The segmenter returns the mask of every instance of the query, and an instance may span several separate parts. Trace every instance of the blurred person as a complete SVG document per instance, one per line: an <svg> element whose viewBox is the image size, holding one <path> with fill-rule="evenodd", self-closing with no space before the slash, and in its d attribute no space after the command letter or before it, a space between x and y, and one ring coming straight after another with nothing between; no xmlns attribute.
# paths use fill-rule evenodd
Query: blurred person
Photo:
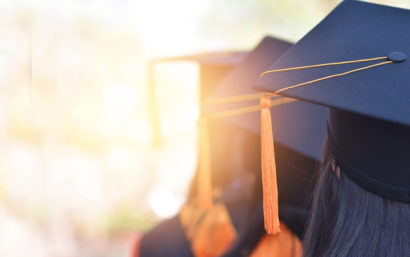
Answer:
<svg viewBox="0 0 410 257"><path fill-rule="evenodd" d="M192 204L187 204L183 211L174 217L161 223L156 227L147 233L141 238L137 238L133 247L131 256L162 256L166 253L169 256L191 256L190 243L181 224L180 217L182 212L187 217L191 215L190 211L201 210ZM217 53L202 54L158 59L153 63L172 61L190 61L198 63L200 72L199 77L200 82L199 87L200 96L199 98L201 103L209 94L231 70L234 66L240 62L246 54L246 52L215 52ZM221 122L210 122L209 126L210 142L212 146L210 155L212 168L212 182L214 191L218 191L218 196L223 188L225 188L231 179L232 174L222 171L231 169L233 160L224 153L232 150L230 146L238 136L236 129ZM192 203L196 197L197 181L199 172L196 170L187 198L187 203ZM154 245L162 237L162 247L158 248ZM225 208L217 208L225 213L225 218L229 218ZM174 236L168 236L171 232Z"/></svg>
<svg viewBox="0 0 410 257"><path fill-rule="evenodd" d="M281 232L275 236L270 236L265 233L264 228L260 165L259 117L255 114L248 114L243 117L225 120L219 119L210 124L211 130L217 128L221 131L219 139L227 149L220 158L224 160L213 172L225 172L224 180L215 181L213 185L223 185L221 193L214 195L214 205L210 210L201 211L198 205L196 181L193 181L187 203L182 209L178 216L163 222L151 231L145 234L135 249L133 256L227 256L267 256L271 250L276 251L274 256L301 256L301 245L300 241L303 237L304 227L309 205L308 200L312 175L317 161L317 157L303 155L315 148L317 153L324 134L324 126L316 126L314 121L325 119L325 113L322 108L302 103L290 103L273 112L273 122L278 140L275 141L278 169L279 200L281 224ZM259 75L266 68L292 44L276 39L267 37L238 65L228 75L215 90L211 97L223 96L231 93L242 94L251 92L252 83ZM305 133L293 134L298 131L292 127L305 128ZM315 136L304 137L315 133Z"/></svg>

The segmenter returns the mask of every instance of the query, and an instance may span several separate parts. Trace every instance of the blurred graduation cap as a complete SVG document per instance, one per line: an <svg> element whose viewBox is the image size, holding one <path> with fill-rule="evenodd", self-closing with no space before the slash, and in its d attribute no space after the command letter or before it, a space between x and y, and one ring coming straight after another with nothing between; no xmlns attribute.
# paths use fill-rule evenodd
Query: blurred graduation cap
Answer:
<svg viewBox="0 0 410 257"><path fill-rule="evenodd" d="M320 158L320 151L326 131L325 121L327 116L326 108L303 102L291 102L287 99L282 98L276 107L272 108L272 123L270 122L275 133L275 153L278 176L278 189L280 212L281 219L298 235L303 234L304 222L307 206L307 198L311 189L312 177L316 165ZM221 118L248 130L255 135L255 140L260 137L261 129L261 116L252 111L260 110L259 99L264 96L251 88L262 72L284 52L291 47L290 43L270 37L265 37L255 50L248 54L245 59L230 72L212 93L205 103L204 112L211 118ZM272 184L264 184L264 199L265 219L266 223L272 223L272 210L267 201L272 202L276 201L266 192L276 190L276 186L272 181ZM276 174L262 174L264 183L268 180L276 180ZM272 228L272 224L265 224L268 233L276 233L278 228ZM256 150L252 153L262 159L266 157L258 155L260 151ZM274 106L275 100L271 102Z"/></svg>
<svg viewBox="0 0 410 257"><path fill-rule="evenodd" d="M192 55L154 59L148 64L149 88L150 88L152 125L154 131L153 135L153 144L158 147L161 143L160 127L159 116L157 108L157 102L156 93L157 89L155 83L155 67L157 64L169 62L178 62L182 61L195 62L199 64L200 74L199 80L200 104L202 101L232 68L236 64L240 62L246 55L246 52L232 51L228 52L216 52Z"/></svg>
<svg viewBox="0 0 410 257"><path fill-rule="evenodd" d="M327 17L270 67L256 83L257 89L324 106L329 107L328 126L328 138L331 149L335 156L336 163L344 174L365 190L392 200L410 203L410 88L409 84L410 74L410 60L406 59L410 52L410 10L402 9L356 1L344 1L330 13Z"/></svg>

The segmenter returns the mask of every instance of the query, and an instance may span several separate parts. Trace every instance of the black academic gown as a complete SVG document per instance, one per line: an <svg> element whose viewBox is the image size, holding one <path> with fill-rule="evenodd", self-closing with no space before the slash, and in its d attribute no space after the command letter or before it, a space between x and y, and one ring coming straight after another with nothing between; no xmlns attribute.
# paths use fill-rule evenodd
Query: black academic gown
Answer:
<svg viewBox="0 0 410 257"><path fill-rule="evenodd" d="M186 239L184 231L180 223L178 215L162 222L150 231L145 234L142 238L140 242L139 251L139 257L161 257L165 256L170 257L194 257L194 256L191 250L189 241Z"/></svg>

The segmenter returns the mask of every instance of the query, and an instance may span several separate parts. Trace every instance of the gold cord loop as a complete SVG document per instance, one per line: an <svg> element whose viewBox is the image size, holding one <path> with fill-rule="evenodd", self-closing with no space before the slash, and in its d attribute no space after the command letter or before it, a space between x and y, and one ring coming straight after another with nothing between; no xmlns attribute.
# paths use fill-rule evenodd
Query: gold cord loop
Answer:
<svg viewBox="0 0 410 257"><path fill-rule="evenodd" d="M264 72L260 74L260 77L264 76L264 75L278 72L298 70L312 68L328 66L340 65L354 63L365 62L379 60L383 59L388 61L378 63L359 68L351 70L341 73L331 75L316 79L290 86L280 89L268 95L276 95L284 91L314 83L328 79L342 76L350 74L356 72L379 66L395 62L387 59L389 57L374 57L376 58L371 58L347 61L328 63L313 65L304 66L288 68L273 70L269 70Z"/></svg>
<svg viewBox="0 0 410 257"><path fill-rule="evenodd" d="M273 70L269 70L264 72L260 74L260 78L261 77L267 74L279 72L288 71L305 69L312 68L328 66L340 65L347 64L372 61L378 60L387 59L387 57L377 57L373 58L362 59L347 61L335 62L327 63L312 65L303 66L288 68Z"/></svg>
<svg viewBox="0 0 410 257"><path fill-rule="evenodd" d="M335 62L312 65L303 66L266 71L260 74L260 77L273 73L313 68L347 64L382 60L386 60L386 61L351 70L342 73L334 74L294 85L288 86L271 93L262 93L248 94L233 96L213 98L208 99L205 101L205 105L212 105L242 102L250 101L260 99L264 96L272 98L279 98L272 101L272 105L271 107L296 101L296 99L281 97L278 94L287 90L303 86L325 80L350 74L356 72L387 64L395 62L385 56L383 57L378 57L362 59L347 61ZM208 115L210 117L218 118L235 116L252 112L258 111L262 109L260 104L257 105L249 106L227 111L223 111Z"/></svg>
<svg viewBox="0 0 410 257"><path fill-rule="evenodd" d="M232 110L218 112L211 114L207 115L208 117L213 118L218 118L231 117L240 115L253 112L260 111L262 108L260 104L256 104L258 105L249 106ZM289 98L285 97L281 97L276 99L272 100L270 108L273 107L280 105L297 101L296 99Z"/></svg>

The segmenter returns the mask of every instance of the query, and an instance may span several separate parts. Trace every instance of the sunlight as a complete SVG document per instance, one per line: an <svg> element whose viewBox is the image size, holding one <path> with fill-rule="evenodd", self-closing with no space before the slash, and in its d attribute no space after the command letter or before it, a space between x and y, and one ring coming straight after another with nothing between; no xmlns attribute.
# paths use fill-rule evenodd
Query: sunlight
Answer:
<svg viewBox="0 0 410 257"><path fill-rule="evenodd" d="M182 200L172 195L172 192L166 190L162 188L154 188L150 194L148 198L148 201L150 206L158 217L163 218L169 218L176 214L182 204Z"/></svg>
<svg viewBox="0 0 410 257"><path fill-rule="evenodd" d="M197 50L195 46L198 39L198 27L201 21L201 17L207 12L210 4L210 0L197 1L183 0L170 1L156 0L144 1L144 4L135 4L135 23L137 27L137 31L142 35L143 44L147 54L152 57L171 55L175 56L190 53Z"/></svg>

